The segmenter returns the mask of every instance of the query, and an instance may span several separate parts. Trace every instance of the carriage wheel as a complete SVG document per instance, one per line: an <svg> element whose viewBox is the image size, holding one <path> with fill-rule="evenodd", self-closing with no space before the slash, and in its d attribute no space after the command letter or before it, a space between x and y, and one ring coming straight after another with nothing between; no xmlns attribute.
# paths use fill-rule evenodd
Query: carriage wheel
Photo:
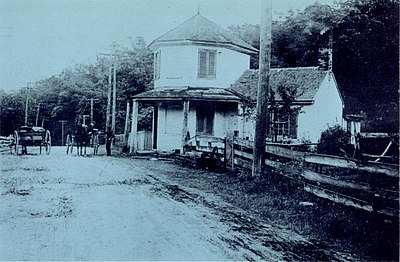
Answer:
<svg viewBox="0 0 400 262"><path fill-rule="evenodd" d="M67 156L69 154L69 150L72 143L71 142L71 137L68 133L66 140L67 151L66 149Z"/></svg>
<svg viewBox="0 0 400 262"><path fill-rule="evenodd" d="M93 144L93 148L94 150L93 154L96 155L97 155L98 151L99 144L98 141L98 134L97 134L93 136L93 142L92 140Z"/></svg>
<svg viewBox="0 0 400 262"><path fill-rule="evenodd" d="M14 151L15 155L19 155L19 149L20 139L17 131L15 131L14 134Z"/></svg>
<svg viewBox="0 0 400 262"><path fill-rule="evenodd" d="M48 129L46 132L45 138L45 142L44 140L45 144L46 154L48 155L50 154L51 146L51 137L50 132Z"/></svg>

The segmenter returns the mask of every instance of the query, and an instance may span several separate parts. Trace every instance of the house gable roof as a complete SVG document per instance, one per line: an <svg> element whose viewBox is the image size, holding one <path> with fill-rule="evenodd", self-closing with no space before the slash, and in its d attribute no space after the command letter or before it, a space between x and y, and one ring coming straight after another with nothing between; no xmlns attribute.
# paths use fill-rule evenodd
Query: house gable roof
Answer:
<svg viewBox="0 0 400 262"><path fill-rule="evenodd" d="M197 13L196 15L151 42L149 46L152 48L158 45L187 42L194 44L223 45L224 46L233 48L245 53L257 53L258 50L240 39L234 36L220 26Z"/></svg>
<svg viewBox="0 0 400 262"><path fill-rule="evenodd" d="M274 68L270 70L270 87L275 92L275 101L282 101L282 100L277 91L278 87L282 85L285 86L293 86L297 87L297 93L295 102L312 103L317 92L323 81L328 73L328 71L321 70L317 67L299 67L297 68ZM242 75L231 87L232 90L247 97L252 100L257 100L257 94L259 75L259 71L251 69L245 71Z"/></svg>

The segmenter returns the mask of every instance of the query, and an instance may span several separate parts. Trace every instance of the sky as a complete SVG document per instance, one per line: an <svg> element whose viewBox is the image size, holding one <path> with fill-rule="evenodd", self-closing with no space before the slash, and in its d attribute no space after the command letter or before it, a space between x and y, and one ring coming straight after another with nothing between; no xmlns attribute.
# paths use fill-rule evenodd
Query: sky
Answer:
<svg viewBox="0 0 400 262"><path fill-rule="evenodd" d="M63 69L73 67L77 64L85 64L94 62L98 53L108 53L112 43L115 42L123 46L127 46L131 40L143 36L147 43L180 24L196 14L198 9L203 16L225 28L231 25L241 25L246 23L259 24L261 15L260 10L261 0L0 0L0 90L8 91L17 89L26 86L28 82L34 82L61 73ZM316 2L333 4L334 0L273 0L273 11L277 20L279 12L285 14L289 10L303 10L307 6Z"/></svg>

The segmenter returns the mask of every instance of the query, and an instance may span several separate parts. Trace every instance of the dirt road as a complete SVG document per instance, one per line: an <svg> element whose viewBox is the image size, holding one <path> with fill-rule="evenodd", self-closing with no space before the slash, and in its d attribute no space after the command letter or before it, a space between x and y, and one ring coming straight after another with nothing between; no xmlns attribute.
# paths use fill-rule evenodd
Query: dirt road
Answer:
<svg viewBox="0 0 400 262"><path fill-rule="evenodd" d="M351 260L350 255L319 248L309 242L306 238L282 228L258 222L241 210L236 209L214 195L169 180L165 174L179 167L157 160L153 161L100 156L90 157L65 156L65 148L54 147L50 155L39 155L33 150L30 155L18 156L7 154L0 155L1 170L0 175L0 260L258 260L262 259L270 261L293 260Z"/></svg>

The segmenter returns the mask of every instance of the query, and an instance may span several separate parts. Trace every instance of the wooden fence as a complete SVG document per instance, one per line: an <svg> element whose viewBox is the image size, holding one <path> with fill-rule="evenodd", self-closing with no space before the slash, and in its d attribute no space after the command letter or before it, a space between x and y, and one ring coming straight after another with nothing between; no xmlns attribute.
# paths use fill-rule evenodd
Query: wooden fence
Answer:
<svg viewBox="0 0 400 262"><path fill-rule="evenodd" d="M364 162L353 159L298 151L291 149L290 145L274 144L267 144L265 154L265 164L280 171L284 176L301 181L304 185L304 189L320 197L328 199L332 201L372 212L375 212L396 217L399 213L399 166L374 162ZM232 168L236 165L249 168L251 167L253 155L253 141L235 138L195 137L195 143L194 149L203 152L211 152L216 146L218 154L228 167Z"/></svg>

